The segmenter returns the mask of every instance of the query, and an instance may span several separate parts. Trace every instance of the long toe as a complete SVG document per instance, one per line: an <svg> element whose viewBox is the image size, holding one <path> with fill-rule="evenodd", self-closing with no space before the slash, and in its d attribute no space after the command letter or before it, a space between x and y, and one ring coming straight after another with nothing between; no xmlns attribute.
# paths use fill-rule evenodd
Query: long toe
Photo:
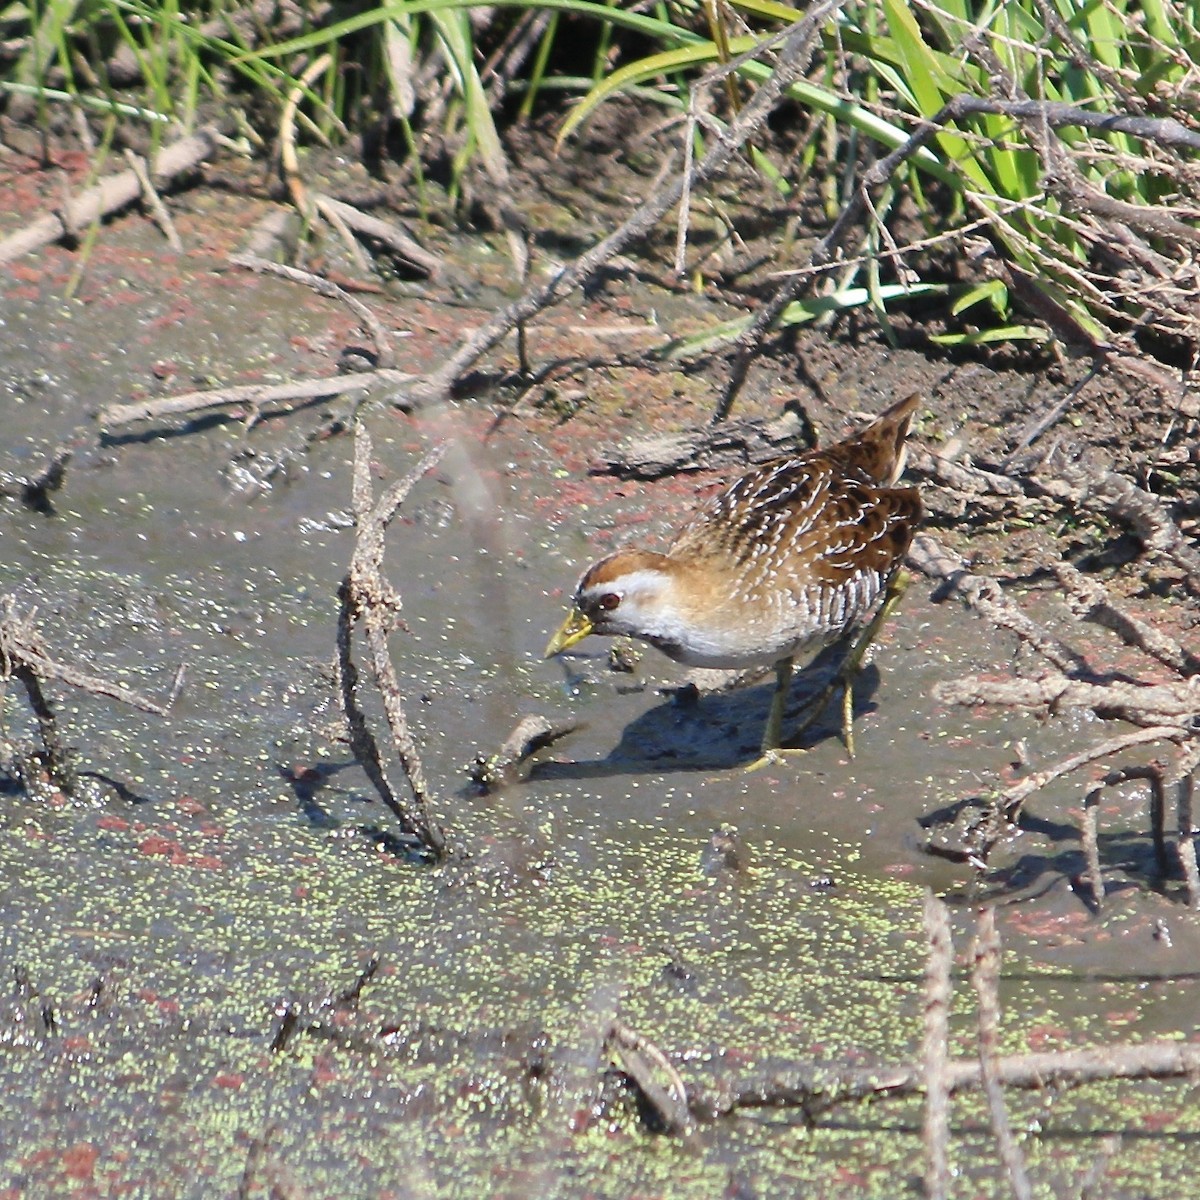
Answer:
<svg viewBox="0 0 1200 1200"><path fill-rule="evenodd" d="M807 754L807 750L803 748L794 748L776 747L771 749L764 749L760 757L744 767L743 771L747 773L757 771L772 766L784 765L788 758L797 757Z"/></svg>

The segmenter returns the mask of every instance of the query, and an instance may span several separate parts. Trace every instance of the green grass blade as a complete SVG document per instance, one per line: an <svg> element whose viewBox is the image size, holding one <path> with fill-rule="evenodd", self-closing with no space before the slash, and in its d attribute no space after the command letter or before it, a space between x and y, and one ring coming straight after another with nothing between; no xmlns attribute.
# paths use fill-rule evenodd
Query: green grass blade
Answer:
<svg viewBox="0 0 1200 1200"><path fill-rule="evenodd" d="M831 315L869 304L873 297L868 287L848 287L830 294L794 301L786 307L779 321L781 326L809 324ZM673 339L662 347L661 354L668 358L683 358L706 350L722 342L737 337L754 320L751 314L709 328L682 338ZM893 303L904 299L947 294L949 285L935 284L917 284L909 286L896 284L879 287L876 298L884 303Z"/></svg>
<svg viewBox="0 0 1200 1200"><path fill-rule="evenodd" d="M935 344L950 347L970 347L1009 341L1028 341L1038 343L1045 343L1052 340L1048 331L1038 326L1020 325L1009 325L969 333L938 335L931 335L929 340Z"/></svg>

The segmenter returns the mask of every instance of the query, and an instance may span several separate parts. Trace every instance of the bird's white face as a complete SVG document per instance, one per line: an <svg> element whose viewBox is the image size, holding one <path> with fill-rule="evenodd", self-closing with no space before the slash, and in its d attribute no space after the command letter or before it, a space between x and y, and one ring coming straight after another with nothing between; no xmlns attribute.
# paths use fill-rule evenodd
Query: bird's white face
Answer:
<svg viewBox="0 0 1200 1200"><path fill-rule="evenodd" d="M636 637L657 644L676 641L680 633L678 607L673 601L673 581L669 562L664 556L644 551L628 550L619 552L595 564L584 573L576 590L572 610L547 647L546 656L550 657L569 648L590 634Z"/></svg>
<svg viewBox="0 0 1200 1200"><path fill-rule="evenodd" d="M672 578L665 570L642 566L614 577L599 579L589 583L589 576L594 575L594 569L584 576L576 593L576 607L592 622L592 632L608 636L633 636L652 641L673 631L671 614L675 606L671 602Z"/></svg>

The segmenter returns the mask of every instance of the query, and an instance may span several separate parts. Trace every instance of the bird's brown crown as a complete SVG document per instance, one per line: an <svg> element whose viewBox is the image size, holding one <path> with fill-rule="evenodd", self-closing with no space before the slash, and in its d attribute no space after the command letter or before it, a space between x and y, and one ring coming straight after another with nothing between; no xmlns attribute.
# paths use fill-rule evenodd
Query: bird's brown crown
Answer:
<svg viewBox="0 0 1200 1200"><path fill-rule="evenodd" d="M585 572L578 585L577 596L602 586L615 583L639 571L655 571L671 573L674 565L665 555L636 547L619 550L594 564Z"/></svg>

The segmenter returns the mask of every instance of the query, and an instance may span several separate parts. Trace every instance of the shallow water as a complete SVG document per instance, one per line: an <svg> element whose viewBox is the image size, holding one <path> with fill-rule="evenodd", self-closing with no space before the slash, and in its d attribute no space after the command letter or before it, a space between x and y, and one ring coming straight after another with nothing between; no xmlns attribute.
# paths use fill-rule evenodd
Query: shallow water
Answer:
<svg viewBox="0 0 1200 1200"><path fill-rule="evenodd" d="M0 300L1 469L18 473L77 429L81 445L50 516L6 502L0 513L0 589L32 607L51 652L159 698L182 663L186 686L166 719L55 689L82 766L119 785L76 799L5 793L0 811L0 958L15 981L0 1032L0 1185L13 1194L213 1195L287 1179L310 1195L896 1195L910 1187L920 1155L916 1106L846 1109L812 1132L787 1112L717 1122L688 1145L645 1135L629 1111L588 1120L604 1067L598 1032L614 1014L671 1053L694 1084L778 1058L897 1063L919 1052L922 885L956 896L962 948L973 895L967 870L922 854L920 817L996 784L1024 738L1030 757L1049 762L1088 730L935 707L928 694L939 678L1007 666L1015 648L918 579L886 631L860 691L853 762L826 719L802 761L747 775L769 703L770 681L684 706L657 689L679 682L677 668L647 649L635 675L610 672L600 640L555 663L539 657L584 564L620 540L664 535L703 484L631 485L587 477L563 451L573 431L515 417L499 425L477 404L415 421L383 406L367 411L379 487L408 470L431 440L453 438L452 453L415 491L389 532L388 574L403 596L405 625L391 646L440 816L472 851L468 866L422 870L389 853L394 823L341 742L330 682L337 586L349 560L350 437L305 442L327 405L255 427L214 420L180 435L96 438L88 411L143 388L168 357L176 390L219 363L282 372L312 368L304 346L328 338L329 311L268 280L235 290L199 270L186 295L204 320L164 321L181 301L133 279L124 295L115 259L86 303L61 303L55 273ZM1196 918L1144 886L1149 850L1143 805L1133 792L1105 816L1105 857L1119 890L1102 920L1090 918L1070 889L1079 849L1066 811L1082 794L1069 784L1038 796L1017 851L1019 887L1002 894L1007 1049L1195 1034ZM1011 1100L1042 1195L1069 1194L1107 1132L1126 1132L1107 1195L1170 1195L1198 1127L1184 1087L1125 1085ZM466 780L472 756L493 751L522 712L578 716L581 727L540 756L528 780L483 797ZM1006 1195L976 1101L960 1102L955 1149L965 1195ZM287 471L248 493L242 468L286 451ZM954 1049L974 1052L964 981ZM738 865L724 865L710 838L735 826ZM29 723L10 686L8 736L27 736ZM348 1000L355 978L375 959L379 970Z"/></svg>

